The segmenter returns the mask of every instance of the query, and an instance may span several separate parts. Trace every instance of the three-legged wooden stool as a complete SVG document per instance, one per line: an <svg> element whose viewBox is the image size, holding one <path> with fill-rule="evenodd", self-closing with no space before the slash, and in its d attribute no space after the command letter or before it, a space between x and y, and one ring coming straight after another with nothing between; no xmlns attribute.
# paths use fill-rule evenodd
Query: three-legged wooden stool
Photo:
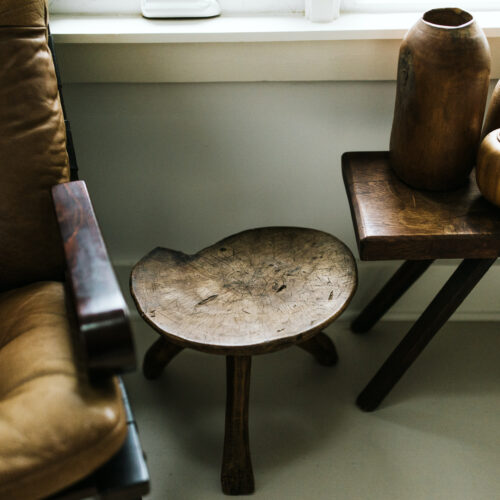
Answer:
<svg viewBox="0 0 500 500"><path fill-rule="evenodd" d="M150 379L157 378L168 363L185 347L227 356L227 374L226 425L221 480L224 494L249 494L255 489L249 449L248 416L251 356L271 352L295 344L309 352L323 365L334 365L338 358L333 342L321 330L338 317L350 301L358 282L354 257L344 244L329 234L309 229L276 227L250 230L234 235L192 255L158 247L136 264L131 277L131 290L141 316L162 335L146 353L143 367L145 376Z"/></svg>

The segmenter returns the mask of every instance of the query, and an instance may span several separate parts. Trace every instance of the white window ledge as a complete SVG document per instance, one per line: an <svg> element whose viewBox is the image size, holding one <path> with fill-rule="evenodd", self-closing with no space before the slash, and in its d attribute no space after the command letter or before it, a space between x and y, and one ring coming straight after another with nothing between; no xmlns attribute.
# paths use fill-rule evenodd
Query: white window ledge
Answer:
<svg viewBox="0 0 500 500"><path fill-rule="evenodd" d="M277 16L224 16L203 20L148 20L138 16L76 16L52 15L50 24L57 46L57 52L65 82L195 82L363 80L395 80L399 46L404 35L419 17L417 13L379 14L343 13L340 18L330 23L312 23L299 15ZM500 12L476 12L476 18L488 38L492 53L492 78L500 78Z"/></svg>

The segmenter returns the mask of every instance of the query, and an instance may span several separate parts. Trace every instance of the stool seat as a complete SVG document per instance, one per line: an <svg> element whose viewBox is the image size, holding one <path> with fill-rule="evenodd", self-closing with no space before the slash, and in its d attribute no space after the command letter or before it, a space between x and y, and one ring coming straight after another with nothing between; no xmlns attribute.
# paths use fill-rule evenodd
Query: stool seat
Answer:
<svg viewBox="0 0 500 500"><path fill-rule="evenodd" d="M273 351L290 344L309 339L335 319L346 307L355 291L357 280L355 262L349 249L337 238L317 230L286 227L271 227L248 230L229 237L192 255L164 248L156 248L135 265L131 279L131 290L139 311L146 321L176 344L205 351L229 355L245 354L250 355Z"/></svg>
<svg viewBox="0 0 500 500"><path fill-rule="evenodd" d="M166 366L186 347L225 355L227 389L225 434L221 473L222 491L227 494L248 494L254 491L254 478L250 454L248 420L251 362L252 355L270 352L294 344L310 354L323 366L334 366L338 359L335 346L328 336L320 330L332 322L347 306L356 289L357 273L354 259L348 248L334 236L317 230L288 227L269 227L248 230L229 237L192 255L164 248L156 248L135 265L131 277L131 291L141 316L160 333L160 337L149 349L144 358L143 373L150 381L160 377Z"/></svg>

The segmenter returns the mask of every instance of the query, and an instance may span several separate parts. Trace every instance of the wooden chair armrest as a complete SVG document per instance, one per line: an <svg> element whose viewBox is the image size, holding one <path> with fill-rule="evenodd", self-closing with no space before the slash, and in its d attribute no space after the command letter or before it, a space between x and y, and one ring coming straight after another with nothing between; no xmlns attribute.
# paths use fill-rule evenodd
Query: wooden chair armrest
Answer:
<svg viewBox="0 0 500 500"><path fill-rule="evenodd" d="M83 354L90 375L107 375L121 373L135 369L136 363L132 334L128 317L128 310L109 259L107 252L93 209L85 183L80 180L57 185L52 188L52 195L56 214L63 243L66 262L67 283L73 303L76 318L79 341L83 346Z"/></svg>

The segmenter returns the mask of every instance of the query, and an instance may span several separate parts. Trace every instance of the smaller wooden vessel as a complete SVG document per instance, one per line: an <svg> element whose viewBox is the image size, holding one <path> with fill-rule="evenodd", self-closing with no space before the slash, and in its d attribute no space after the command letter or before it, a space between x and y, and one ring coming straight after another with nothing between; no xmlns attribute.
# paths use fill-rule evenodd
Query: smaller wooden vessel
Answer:
<svg viewBox="0 0 500 500"><path fill-rule="evenodd" d="M489 105L484 124L481 136L481 139L483 139L491 132L496 129L500 129L500 81L498 81L492 94Z"/></svg>
<svg viewBox="0 0 500 500"><path fill-rule="evenodd" d="M480 147L477 161L476 176L478 186L483 196L495 205L500 206L500 128L490 132L483 140Z"/></svg>

